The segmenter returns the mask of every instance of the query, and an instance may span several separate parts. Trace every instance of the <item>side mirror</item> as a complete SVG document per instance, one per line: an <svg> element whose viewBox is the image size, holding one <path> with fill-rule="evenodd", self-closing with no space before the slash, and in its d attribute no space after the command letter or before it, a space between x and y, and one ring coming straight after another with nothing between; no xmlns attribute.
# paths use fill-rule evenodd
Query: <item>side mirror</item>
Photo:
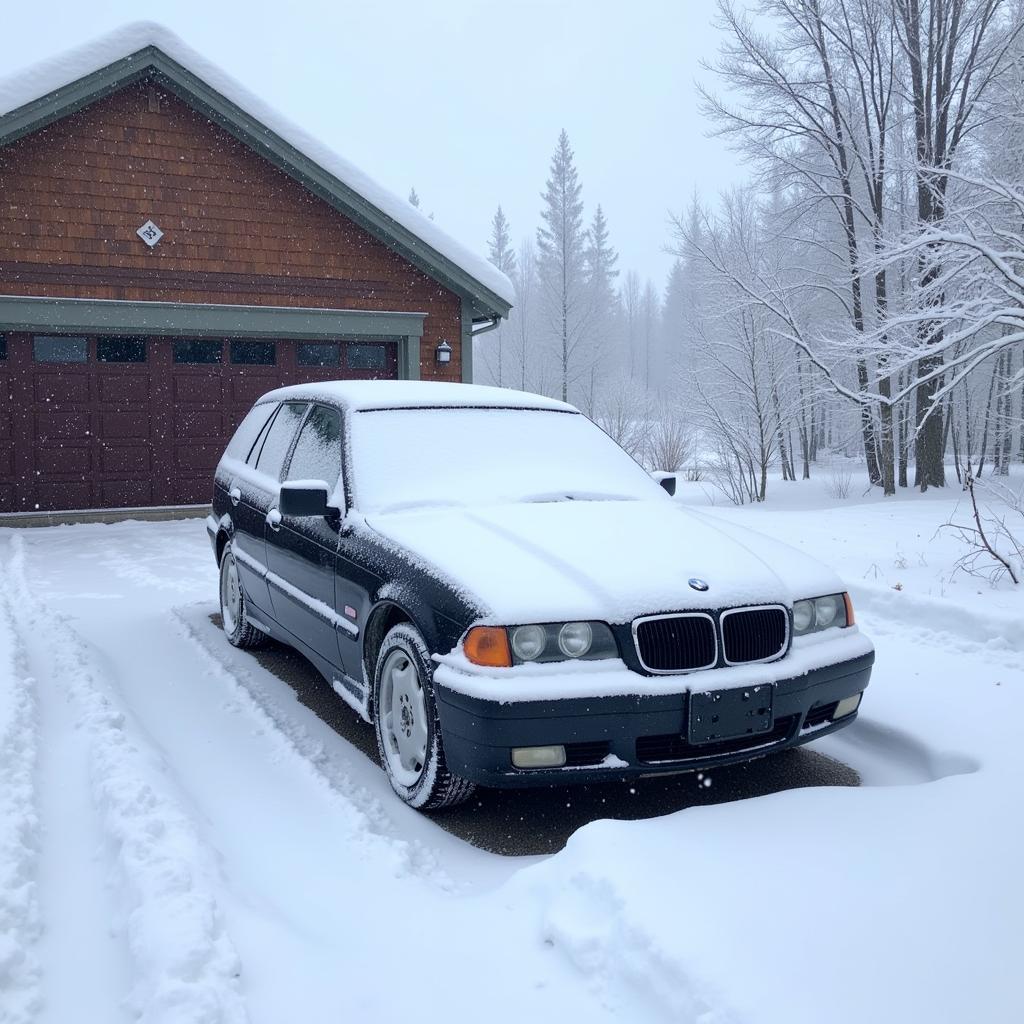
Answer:
<svg viewBox="0 0 1024 1024"><path fill-rule="evenodd" d="M327 516L331 510L328 504L329 490L326 482L314 480L284 482L281 486L278 508L282 516L304 517Z"/></svg>
<svg viewBox="0 0 1024 1024"><path fill-rule="evenodd" d="M670 496L674 496L676 492L677 478L674 474L659 472L655 472L651 475Z"/></svg>

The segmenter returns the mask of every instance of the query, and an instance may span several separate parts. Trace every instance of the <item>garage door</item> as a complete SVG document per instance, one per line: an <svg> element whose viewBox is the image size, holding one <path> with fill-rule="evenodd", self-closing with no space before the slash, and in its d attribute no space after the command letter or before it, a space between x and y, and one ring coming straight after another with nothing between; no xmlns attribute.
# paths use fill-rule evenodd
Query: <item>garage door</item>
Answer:
<svg viewBox="0 0 1024 1024"><path fill-rule="evenodd" d="M200 504L211 500L213 470L236 425L257 397L275 387L307 381L338 379L396 379L398 358L396 341L317 341L8 334L0 343L0 512L37 511Z"/></svg>

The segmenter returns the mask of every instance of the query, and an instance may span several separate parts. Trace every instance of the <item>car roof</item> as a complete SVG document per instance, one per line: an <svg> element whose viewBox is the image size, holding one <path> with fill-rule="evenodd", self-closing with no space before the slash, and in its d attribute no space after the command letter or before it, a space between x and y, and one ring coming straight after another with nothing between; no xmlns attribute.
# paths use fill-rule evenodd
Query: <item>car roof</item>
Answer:
<svg viewBox="0 0 1024 1024"><path fill-rule="evenodd" d="M457 408L461 407L523 409L578 413L573 406L547 397L509 389L467 384L429 381L355 381L347 380L310 383L279 388L262 396L258 402L292 400L321 401L342 406L352 411L419 408Z"/></svg>

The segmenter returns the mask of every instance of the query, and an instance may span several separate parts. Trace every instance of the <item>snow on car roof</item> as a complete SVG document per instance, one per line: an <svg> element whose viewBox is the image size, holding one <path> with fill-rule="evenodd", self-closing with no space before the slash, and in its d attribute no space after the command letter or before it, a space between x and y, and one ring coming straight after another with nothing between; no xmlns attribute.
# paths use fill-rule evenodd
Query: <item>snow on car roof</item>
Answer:
<svg viewBox="0 0 1024 1024"><path fill-rule="evenodd" d="M371 177L279 113L214 64L184 43L177 35L158 23L142 21L133 23L15 73L0 79L0 117L153 45L304 155L510 305L515 301L514 287L508 277L483 257L454 239L410 204L374 181Z"/></svg>
<svg viewBox="0 0 1024 1024"><path fill-rule="evenodd" d="M527 409L578 413L573 406L544 396L508 389L468 384L428 381L350 381L341 380L286 386L265 394L259 401L281 401L293 399L330 401L341 404L354 411L432 407L475 407Z"/></svg>

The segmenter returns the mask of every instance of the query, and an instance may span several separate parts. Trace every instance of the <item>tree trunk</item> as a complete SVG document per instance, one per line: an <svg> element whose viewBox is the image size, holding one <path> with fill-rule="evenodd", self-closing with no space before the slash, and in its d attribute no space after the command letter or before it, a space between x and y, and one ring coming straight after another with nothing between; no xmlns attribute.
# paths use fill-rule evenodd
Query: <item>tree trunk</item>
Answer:
<svg viewBox="0 0 1024 1024"><path fill-rule="evenodd" d="M876 436L873 413L869 405L865 403L861 405L861 416L862 438L870 485L875 486L881 485L881 475L879 467ZM868 381L868 375L866 363L862 358L857 360L857 373L859 389L862 394L867 393Z"/></svg>
<svg viewBox="0 0 1024 1024"><path fill-rule="evenodd" d="M915 485L923 492L930 487L945 487L945 478L943 456L943 443L944 435L942 417L936 412L932 413L936 393L943 384L941 375L919 384L916 393ZM919 380L943 365L942 355L937 354L921 358L918 362L918 374ZM935 333L930 336L934 344Z"/></svg>

